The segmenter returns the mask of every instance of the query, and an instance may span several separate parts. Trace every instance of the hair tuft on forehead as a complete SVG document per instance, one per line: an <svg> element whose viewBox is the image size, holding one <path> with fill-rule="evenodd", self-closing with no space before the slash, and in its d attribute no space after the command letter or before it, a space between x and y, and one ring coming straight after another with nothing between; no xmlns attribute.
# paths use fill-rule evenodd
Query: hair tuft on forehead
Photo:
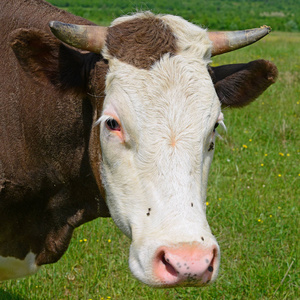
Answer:
<svg viewBox="0 0 300 300"><path fill-rule="evenodd" d="M109 28L106 43L108 51L110 55L117 58L122 61L141 69L150 69L152 65L162 57L165 53L175 54L176 50L176 39L168 25L164 23L161 19L151 14L140 17L132 18Z"/></svg>

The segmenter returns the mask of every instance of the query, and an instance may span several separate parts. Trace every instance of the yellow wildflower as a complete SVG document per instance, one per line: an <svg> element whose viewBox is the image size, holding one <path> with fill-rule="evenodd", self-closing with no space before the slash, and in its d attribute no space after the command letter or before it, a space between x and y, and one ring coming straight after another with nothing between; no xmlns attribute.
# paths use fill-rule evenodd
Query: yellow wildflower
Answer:
<svg viewBox="0 0 300 300"><path fill-rule="evenodd" d="M248 148L247 145L246 146L244 143L243 148L247 149Z"/></svg>
<svg viewBox="0 0 300 300"><path fill-rule="evenodd" d="M285 154L280 152L279 155L281 156L285 156L283 155Z"/></svg>
<svg viewBox="0 0 300 300"><path fill-rule="evenodd" d="M264 166L263 162L261 165L262 166Z"/></svg>
<svg viewBox="0 0 300 300"><path fill-rule="evenodd" d="M111 239L108 239L108 243L111 243Z"/></svg>
<svg viewBox="0 0 300 300"><path fill-rule="evenodd" d="M209 202L206 202L207 207L209 204Z"/></svg>

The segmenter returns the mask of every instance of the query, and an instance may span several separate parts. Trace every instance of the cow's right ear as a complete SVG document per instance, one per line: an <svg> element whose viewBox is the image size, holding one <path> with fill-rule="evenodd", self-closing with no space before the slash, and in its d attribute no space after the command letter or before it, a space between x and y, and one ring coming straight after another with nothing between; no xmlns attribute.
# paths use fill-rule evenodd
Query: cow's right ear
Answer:
<svg viewBox="0 0 300 300"><path fill-rule="evenodd" d="M85 87L85 83L82 74L82 70L84 62L84 55L78 51L70 48L61 43L58 39L40 30L34 29L25 29L21 28L14 31L10 35L11 46L20 64L25 72L33 79L42 84L51 84L61 89L81 89Z"/></svg>

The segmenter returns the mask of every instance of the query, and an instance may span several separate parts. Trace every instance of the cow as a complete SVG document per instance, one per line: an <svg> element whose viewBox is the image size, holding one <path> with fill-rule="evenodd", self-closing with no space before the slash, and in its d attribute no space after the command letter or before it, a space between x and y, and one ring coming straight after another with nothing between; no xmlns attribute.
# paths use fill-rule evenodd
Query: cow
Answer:
<svg viewBox="0 0 300 300"><path fill-rule="evenodd" d="M276 80L277 70L273 63L261 59L245 63L214 67L210 66L212 56L240 48L252 43L266 35L271 30L266 26L252 30L233 32L209 32L177 16L155 15L150 12L142 12L118 18L108 27L103 27L59 9L41 0L10 0L1 2L1 19L0 164L0 280L12 279L34 274L42 265L57 262L67 249L75 227L99 217L112 217L117 226L131 239L129 266L134 276L144 283L154 287L205 286L217 278L220 261L220 249L206 219L205 204L208 174L215 147L216 126L223 123L222 107L244 107L254 100Z"/></svg>

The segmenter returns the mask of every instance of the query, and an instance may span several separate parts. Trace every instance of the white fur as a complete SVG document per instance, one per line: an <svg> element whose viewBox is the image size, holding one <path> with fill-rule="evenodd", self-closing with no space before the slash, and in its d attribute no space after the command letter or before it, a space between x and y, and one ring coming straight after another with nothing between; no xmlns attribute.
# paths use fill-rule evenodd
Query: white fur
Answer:
<svg viewBox="0 0 300 300"><path fill-rule="evenodd" d="M35 263L35 261L36 255L31 252L29 252L24 259L24 260L17 259L13 257L4 257L0 256L0 280L14 279L26 276L31 275L37 272L39 268Z"/></svg>

